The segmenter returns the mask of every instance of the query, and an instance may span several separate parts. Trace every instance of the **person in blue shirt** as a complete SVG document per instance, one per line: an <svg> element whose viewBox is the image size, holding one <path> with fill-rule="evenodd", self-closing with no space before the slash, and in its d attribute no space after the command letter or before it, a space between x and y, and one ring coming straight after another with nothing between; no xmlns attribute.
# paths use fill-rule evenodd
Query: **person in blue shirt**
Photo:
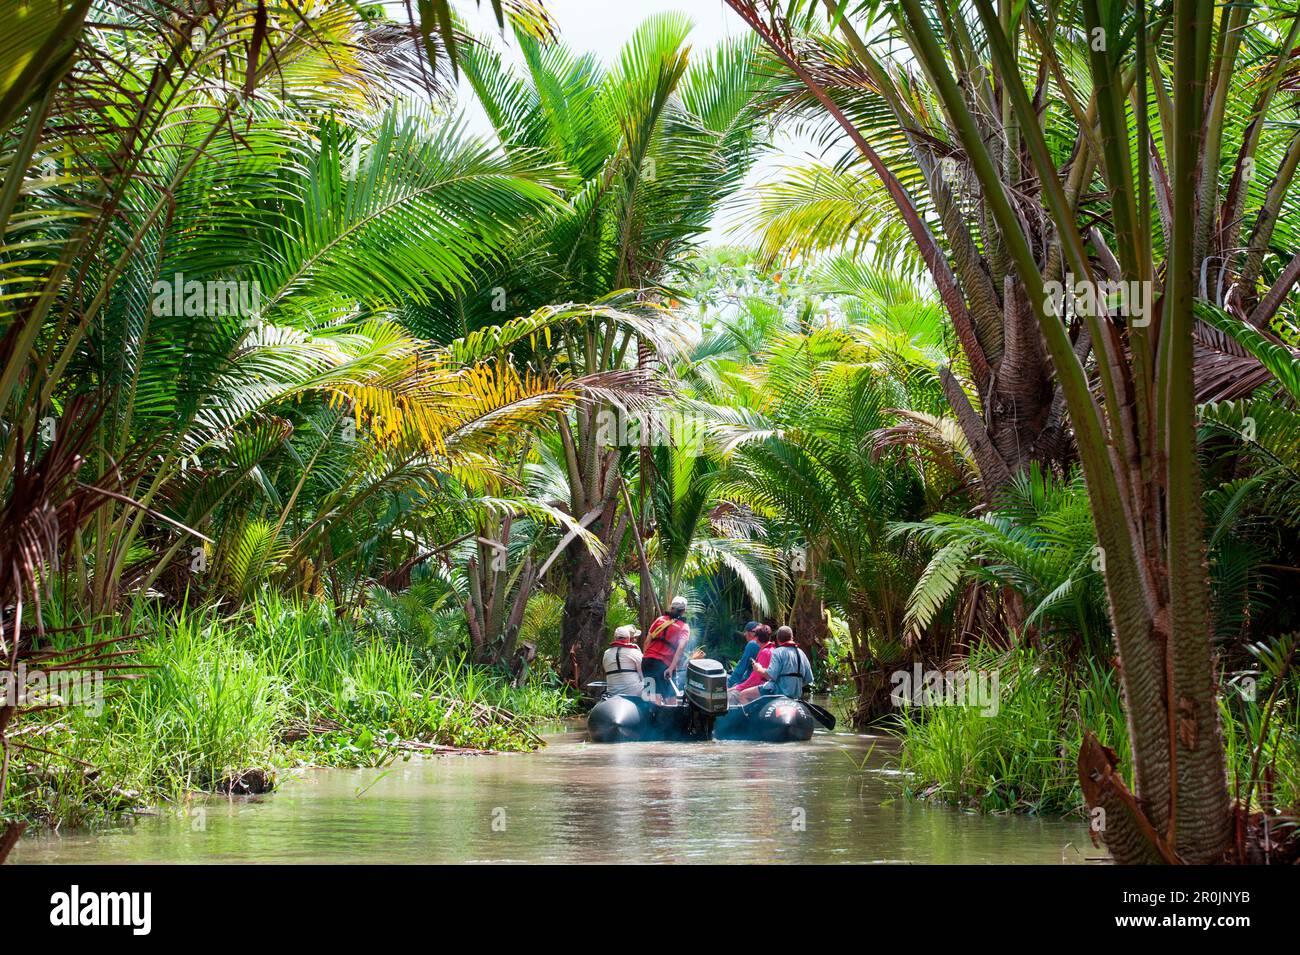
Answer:
<svg viewBox="0 0 1300 955"><path fill-rule="evenodd" d="M733 687L743 682L750 676L753 664L761 645L757 631L761 625L756 621L751 621L744 627L744 633L747 639L746 645L739 660L729 676L727 682L728 687Z"/></svg>

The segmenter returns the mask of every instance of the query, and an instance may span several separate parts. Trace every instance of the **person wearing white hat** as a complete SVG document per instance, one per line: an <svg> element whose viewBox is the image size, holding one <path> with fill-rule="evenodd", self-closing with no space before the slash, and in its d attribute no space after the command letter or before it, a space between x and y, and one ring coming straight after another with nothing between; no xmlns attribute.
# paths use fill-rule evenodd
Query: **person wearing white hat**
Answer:
<svg viewBox="0 0 1300 955"><path fill-rule="evenodd" d="M602 663L606 682L606 693L611 695L640 696L643 688L642 665L643 654L635 639L642 634L638 628L629 624L617 628L614 633L614 639L603 655Z"/></svg>

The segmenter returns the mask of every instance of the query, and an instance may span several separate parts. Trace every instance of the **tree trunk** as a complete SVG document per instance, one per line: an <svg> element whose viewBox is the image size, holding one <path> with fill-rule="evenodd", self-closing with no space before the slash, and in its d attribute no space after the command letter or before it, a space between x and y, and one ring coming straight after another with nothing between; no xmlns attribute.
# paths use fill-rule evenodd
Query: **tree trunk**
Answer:
<svg viewBox="0 0 1300 955"><path fill-rule="evenodd" d="M926 180L949 241L941 251L895 175L805 64L774 8L764 17L753 0L728 0L852 138L894 201L937 285L981 400L978 413L947 369L940 380L976 459L987 497L1032 459L1061 460L1073 443L1086 476L1105 575L1133 755L1132 791L1115 770L1115 756L1090 737L1079 756L1080 785L1118 862L1216 862L1232 843L1232 819L1217 709L1193 396L1194 301L1215 220L1225 97L1250 5L1232 11L1215 48L1215 6L1180 0L1172 4L1173 70L1161 115L1168 175L1154 197L1162 212L1164 262L1150 233L1152 190L1145 163L1131 160L1127 102L1134 84L1145 124L1148 72L1166 80L1148 45L1141 3L1130 69L1114 50L1093 45L1088 52L1093 101L1080 121L1065 181L1045 136L1040 88L1025 88L1018 30L1033 28L1028 17L1011 30L988 0L974 4L984 42L973 63L956 68L949 25L937 36L931 10L919 0L900 0L907 43L934 91L945 125L962 151L942 177L930 173L932 146L909 130L923 129L893 78L856 33L849 16L836 16L863 73L896 116ZM1048 291L1053 282L1097 289L1102 275L1140 284L1158 303L1158 322L1093 308L1068 325ZM1116 254L1091 230L1092 252L1079 227L1080 203L1099 169L1110 197ZM1084 22L1092 35L1116 26L1105 4L1084 3ZM979 216L954 215L953 193L977 204ZM984 252L977 261L966 221L977 222ZM1142 131L1137 148L1160 159L1154 137ZM963 70L995 79L987 89ZM988 281L1003 297L994 308Z"/></svg>
<svg viewBox="0 0 1300 955"><path fill-rule="evenodd" d="M603 561L597 559L585 548L571 550L569 565L569 587L563 608L560 669L563 678L581 693L585 693L587 683L600 678L599 664L606 639L605 627L606 613L611 591L611 576Z"/></svg>
<svg viewBox="0 0 1300 955"><path fill-rule="evenodd" d="M851 666L856 698L855 708L851 722L858 727L863 727L892 712L890 672L896 667L872 656L868 635L871 627L871 619L856 615L849 620Z"/></svg>
<svg viewBox="0 0 1300 955"><path fill-rule="evenodd" d="M794 598L791 613L791 625L797 641L819 670L824 666L826 655L826 642L829 632L824 605L817 592L815 577L807 570L796 579Z"/></svg>
<svg viewBox="0 0 1300 955"><path fill-rule="evenodd" d="M599 505L601 513L588 529L606 546L604 557L596 557L582 541L575 541L568 550L569 579L562 619L560 671L563 679L585 694L586 683L600 678L600 659L607 639L605 619L612 588L613 572L631 515L619 507L619 452L615 450L601 453L602 464L587 489L601 491ZM588 502L597 495L587 493Z"/></svg>

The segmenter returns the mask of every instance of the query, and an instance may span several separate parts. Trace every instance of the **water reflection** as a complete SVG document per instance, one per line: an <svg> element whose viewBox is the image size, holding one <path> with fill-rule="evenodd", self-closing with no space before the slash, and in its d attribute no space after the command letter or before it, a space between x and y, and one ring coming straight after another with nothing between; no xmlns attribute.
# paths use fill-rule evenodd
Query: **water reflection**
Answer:
<svg viewBox="0 0 1300 955"><path fill-rule="evenodd" d="M921 805L898 798L887 767L888 739L819 732L809 744L777 745L739 742L590 745L577 732L551 737L549 747L536 754L431 759L398 764L386 770L312 770L285 779L276 795L254 800L205 802L201 816L169 814L143 818L125 829L103 833L35 836L21 841L13 856L16 862L562 862L735 862L1071 863L1098 857L1078 821L988 817Z"/></svg>

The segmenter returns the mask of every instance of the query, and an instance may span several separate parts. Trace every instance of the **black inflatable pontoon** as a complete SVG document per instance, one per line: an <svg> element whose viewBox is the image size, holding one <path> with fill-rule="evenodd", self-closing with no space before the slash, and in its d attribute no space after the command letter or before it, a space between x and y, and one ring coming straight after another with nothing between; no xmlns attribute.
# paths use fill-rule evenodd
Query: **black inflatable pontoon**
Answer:
<svg viewBox="0 0 1300 955"><path fill-rule="evenodd" d="M608 696L595 705L588 715L588 732L592 742L654 741L661 740L683 741L706 740L711 738L779 742L806 741L813 736L815 721L811 711L799 701L783 696L765 696L745 705L728 706L725 669L713 660L694 660L689 663L684 698L678 705L661 705L649 700L625 696Z"/></svg>

